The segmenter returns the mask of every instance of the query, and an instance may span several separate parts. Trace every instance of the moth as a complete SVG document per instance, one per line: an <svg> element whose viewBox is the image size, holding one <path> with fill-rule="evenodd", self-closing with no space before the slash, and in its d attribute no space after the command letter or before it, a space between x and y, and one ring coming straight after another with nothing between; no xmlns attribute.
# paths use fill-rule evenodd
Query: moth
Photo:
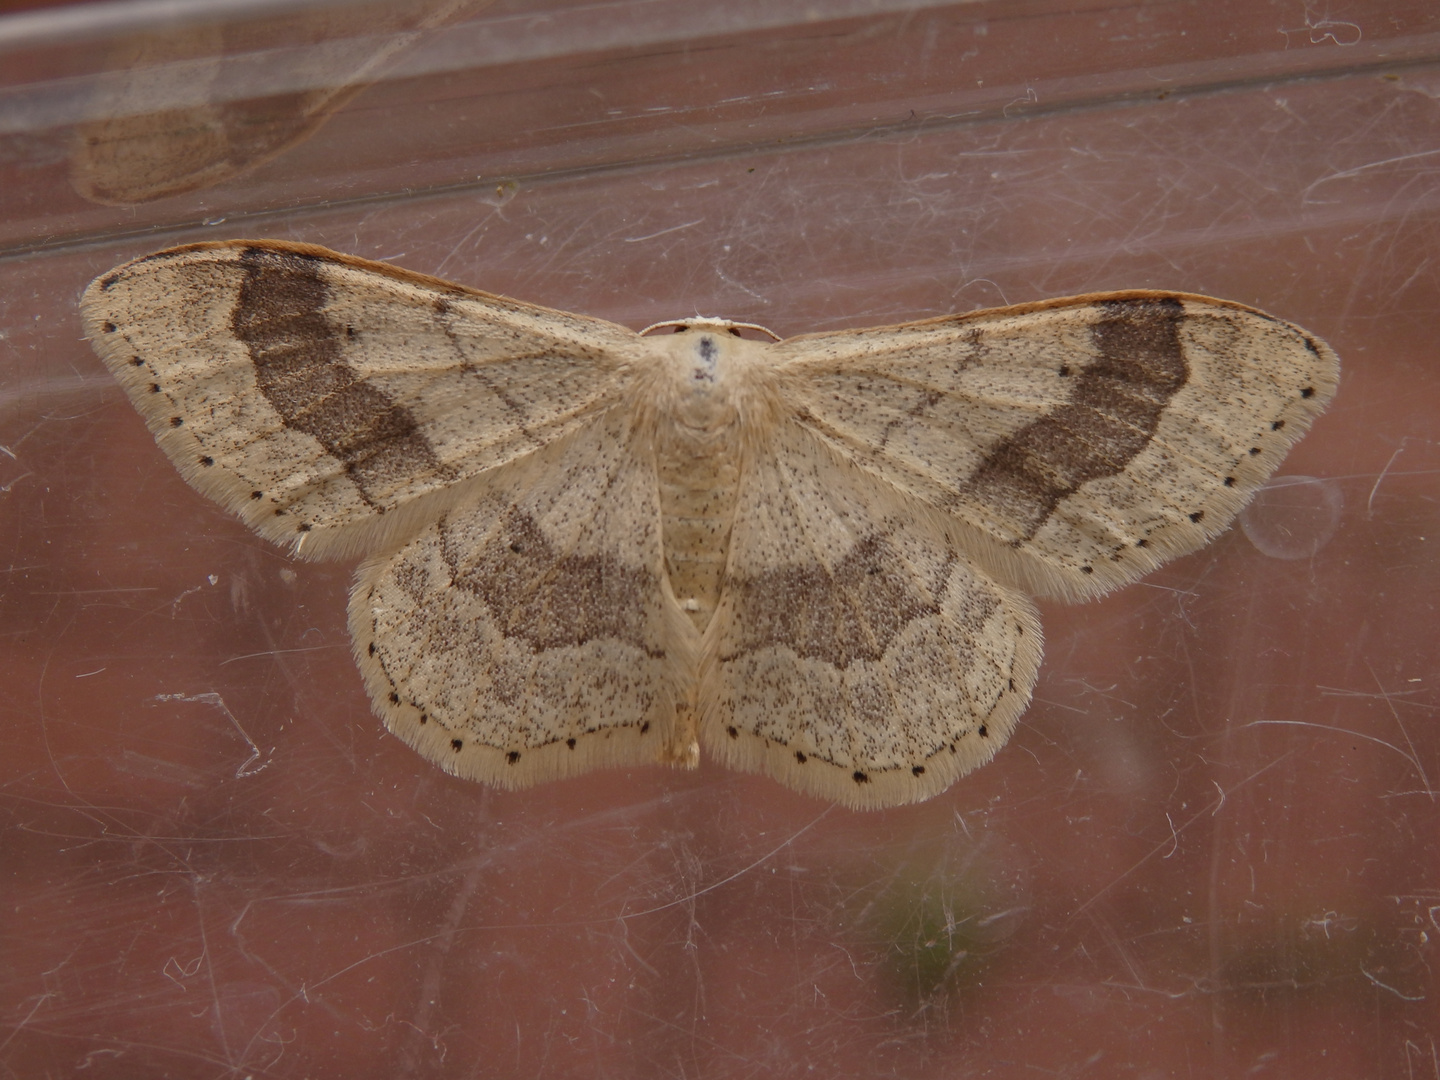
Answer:
<svg viewBox="0 0 1440 1080"><path fill-rule="evenodd" d="M996 754L1028 705L1043 647L1033 596L1079 601L1132 581L1223 531L1336 392L1337 355L1305 330L1240 304L1188 294L1139 290L1085 295L889 326L785 338L723 319L689 318L634 331L599 319L539 307L314 246L264 240L192 244L138 258L95 279L80 302L87 334L166 452L193 486L302 559L362 558L348 608L355 655L376 711L390 730L449 773L506 787L651 761L694 767L701 754L855 808L878 808L930 798Z"/></svg>

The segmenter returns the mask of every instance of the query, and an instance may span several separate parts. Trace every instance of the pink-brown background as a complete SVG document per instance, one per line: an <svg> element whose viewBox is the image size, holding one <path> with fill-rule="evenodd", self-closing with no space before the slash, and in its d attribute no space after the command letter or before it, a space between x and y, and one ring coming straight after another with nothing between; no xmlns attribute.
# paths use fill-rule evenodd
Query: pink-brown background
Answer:
<svg viewBox="0 0 1440 1080"><path fill-rule="evenodd" d="M1115 1077L1440 1078L1440 645L1440 8L1382 0L888 4L515 3L468 9L369 68L396 28L353 4L150 27L114 3L0 17L0 1056L0 1077ZM1043 606L1048 652L1033 706L998 759L928 804L856 814L720 768L619 770L511 794L448 778L382 731L351 661L343 613L351 565L294 563L184 485L81 337L74 301L90 278L126 258L178 242L237 235L304 240L632 326L699 312L763 323L786 335L1127 286L1204 292L1261 306L1328 339L1344 360L1340 396L1280 470L1289 476L1215 544L1098 603ZM78 131L135 107L135 84L113 74L142 30L197 42L167 93L241 107L258 93L301 94L363 69L368 83L302 139L211 187L132 206L100 206L77 193Z"/></svg>

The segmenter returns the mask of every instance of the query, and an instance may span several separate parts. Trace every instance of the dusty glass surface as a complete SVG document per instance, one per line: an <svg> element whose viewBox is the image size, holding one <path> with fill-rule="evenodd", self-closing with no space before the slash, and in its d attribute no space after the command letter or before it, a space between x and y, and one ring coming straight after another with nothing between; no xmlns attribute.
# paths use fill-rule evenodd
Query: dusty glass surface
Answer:
<svg viewBox="0 0 1440 1080"><path fill-rule="evenodd" d="M1440 1077L1440 754L1437 625L1440 530L1440 8L1407 2L991 3L514 3L206 4L159 26L152 6L110 4L0 18L0 710L5 750L0 775L0 1065L8 1075L824 1077L1101 1076ZM1175 288L1252 303L1325 337L1343 357L1340 395L1238 526L1204 550L1096 603L1041 606L1048 645L1035 702L999 758L929 803L853 813L717 767L616 770L512 794L449 778L382 731L351 661L344 612L351 565L294 563L185 485L80 335L75 300L90 278L124 259L174 243L240 235L307 241L631 326L702 312L767 324L783 336L1119 287Z"/></svg>

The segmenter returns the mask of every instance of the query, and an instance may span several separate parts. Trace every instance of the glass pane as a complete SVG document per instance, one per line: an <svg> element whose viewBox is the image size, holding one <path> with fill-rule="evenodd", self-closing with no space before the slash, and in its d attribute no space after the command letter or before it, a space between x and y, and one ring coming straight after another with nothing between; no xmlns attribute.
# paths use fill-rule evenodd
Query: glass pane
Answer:
<svg viewBox="0 0 1440 1080"><path fill-rule="evenodd" d="M1440 371L1433 352L1440 287L1440 9L1426 2L774 2L106 3L0 17L0 537L3 565L3 1062L13 1076L229 1073L260 1076L930 1077L1036 1075L1350 1077L1436 1075L1440 745L1437 649ZM1117 288L1171 289L1236 299L1307 327L1342 355L1340 395L1241 522L1209 546L1098 602L1041 605L1048 649L1033 704L997 759L928 803L854 813L702 760L697 772L636 767L505 792L451 778L384 733L353 664L345 611L353 563L295 562L186 485L83 338L75 302L89 280L122 261L169 245L238 236L304 241L634 328L698 313L763 324L784 337Z"/></svg>

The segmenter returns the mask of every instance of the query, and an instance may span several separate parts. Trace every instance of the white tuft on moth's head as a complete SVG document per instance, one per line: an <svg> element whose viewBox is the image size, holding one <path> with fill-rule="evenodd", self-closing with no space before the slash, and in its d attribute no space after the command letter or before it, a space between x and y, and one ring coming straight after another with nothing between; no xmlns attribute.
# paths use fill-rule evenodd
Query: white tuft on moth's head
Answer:
<svg viewBox="0 0 1440 1080"><path fill-rule="evenodd" d="M676 333L699 329L706 329L736 337L743 337L743 331L750 331L764 335L777 342L783 339L768 328L757 324L742 322L716 317L695 316L687 319L662 321L648 326L639 332L642 337L657 331L668 329Z"/></svg>

